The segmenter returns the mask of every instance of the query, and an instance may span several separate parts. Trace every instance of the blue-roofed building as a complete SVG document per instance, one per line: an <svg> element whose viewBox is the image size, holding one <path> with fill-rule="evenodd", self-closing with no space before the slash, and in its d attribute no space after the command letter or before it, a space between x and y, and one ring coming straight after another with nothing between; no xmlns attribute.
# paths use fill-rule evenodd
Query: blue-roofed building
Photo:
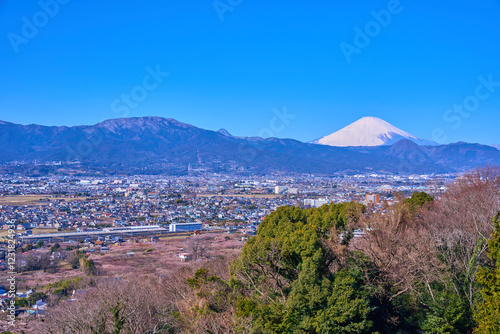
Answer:
<svg viewBox="0 0 500 334"><path fill-rule="evenodd" d="M202 223L177 223L175 224L170 224L169 229L170 232L177 232L190 231L201 230L202 228Z"/></svg>

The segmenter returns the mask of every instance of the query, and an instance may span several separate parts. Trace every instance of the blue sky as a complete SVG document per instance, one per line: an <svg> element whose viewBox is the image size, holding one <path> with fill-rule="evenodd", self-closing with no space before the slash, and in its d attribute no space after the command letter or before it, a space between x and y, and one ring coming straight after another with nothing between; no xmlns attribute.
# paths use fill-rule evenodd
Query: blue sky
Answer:
<svg viewBox="0 0 500 334"><path fill-rule="evenodd" d="M309 141L333 132L364 116L377 116L414 135L443 142L461 141L500 144L500 19L500 0L426 2L422 1L298 1L276 4L260 0L173 1L167 0L130 1L58 0L31 1L3 0L0 4L0 119L21 124L68 125L93 124L109 118L153 115L172 118L211 130L225 128L235 135L248 136L265 135ZM281 113L291 115L284 124L275 122L276 109Z"/></svg>

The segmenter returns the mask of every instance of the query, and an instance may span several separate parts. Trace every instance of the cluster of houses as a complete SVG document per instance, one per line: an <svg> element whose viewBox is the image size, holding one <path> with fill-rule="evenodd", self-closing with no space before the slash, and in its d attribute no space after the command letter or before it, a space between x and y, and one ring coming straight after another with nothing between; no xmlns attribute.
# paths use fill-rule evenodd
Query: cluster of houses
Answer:
<svg viewBox="0 0 500 334"><path fill-rule="evenodd" d="M0 176L0 229L8 229L8 222L14 220L19 233L29 234L30 230L46 228L81 232L101 229L107 226L121 227L134 226L165 225L183 223L202 223L217 227L237 226L260 223L263 218L280 206L295 205L318 207L325 203L353 201L377 205L389 198L392 191L423 191L433 176L392 176L373 174L355 175L329 178L313 175L291 176L277 176L273 179L259 178L244 180L234 177L217 175L205 176L165 177L161 176L89 178L55 177L32 178L20 176ZM1 198L14 195L40 195L36 201L27 204L17 203L10 204ZM377 197L367 197L367 194L379 194L383 200L379 201Z"/></svg>
<svg viewBox="0 0 500 334"><path fill-rule="evenodd" d="M173 192L145 192L139 184L133 184L128 186L126 192L120 192L118 188L110 188L106 194L99 195L100 191L94 191L95 195L90 197L60 196L49 195L36 202L23 205L0 204L0 229L8 229L8 221L14 220L18 231L27 231L34 228L56 228L62 230L86 231L105 226L121 227L126 226L141 226L155 224L186 223L203 221L214 223L223 222L258 223L268 214L279 206L286 205L295 205L298 201L286 197L268 198L251 198L216 195L212 196L203 196L190 192L183 193ZM87 187L106 187L102 183Z"/></svg>
<svg viewBox="0 0 500 334"><path fill-rule="evenodd" d="M24 292L16 292L14 298L10 293L0 286L0 310L3 312L7 312L12 306L11 302L12 298L20 299L21 298L27 298L31 296L35 291L31 290ZM27 305L27 307L21 311L21 310L18 306L14 306L16 315L22 312L26 312L27 315L38 316L45 316L48 305L47 301L41 299L37 299L33 305Z"/></svg>

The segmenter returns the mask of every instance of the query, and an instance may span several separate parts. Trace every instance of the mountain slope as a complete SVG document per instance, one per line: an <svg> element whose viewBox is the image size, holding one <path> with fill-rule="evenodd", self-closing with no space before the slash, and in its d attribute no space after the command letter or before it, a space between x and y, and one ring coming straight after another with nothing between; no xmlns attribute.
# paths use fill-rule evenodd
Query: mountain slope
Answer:
<svg viewBox="0 0 500 334"><path fill-rule="evenodd" d="M235 170L262 173L272 171L311 173L331 173L342 170L393 169L397 162L386 161L382 162L376 157L343 149L303 143L295 140L270 138L264 139L258 137L244 138L229 136L225 133L206 130L173 120L156 117L133 118L108 120L92 126L62 127L48 127L33 125L26 126L9 123L0 124L0 162L16 161L37 162L53 161L76 162L89 166L105 166L117 170L145 168L161 169L173 166L178 169L187 169L188 164L198 165L210 170L219 171Z"/></svg>
<svg viewBox="0 0 500 334"><path fill-rule="evenodd" d="M227 131L209 131L171 119L156 117L143 117L108 120L92 126L50 127L35 125L20 125L0 121L0 163L23 162L17 171L23 171L26 164L60 161L66 166L79 166L83 169L97 170L101 172L152 173L187 173L189 164L196 170L261 174L271 172L294 173L317 173L321 174L374 172L387 173L435 173L459 171L481 165L500 164L500 151L490 146L461 143L437 146L420 146L407 139L401 140L390 146L342 147L304 143L290 139L252 137L248 138L231 136Z"/></svg>
<svg viewBox="0 0 500 334"><path fill-rule="evenodd" d="M408 133L401 130L387 122L377 117L364 117L359 120L351 124L336 132L312 142L312 143L325 145L342 147L359 146L378 146L391 145L403 139L409 140L419 145L435 145L435 143L427 140L420 139Z"/></svg>
<svg viewBox="0 0 500 334"><path fill-rule="evenodd" d="M499 164L499 159L500 151L491 146L460 142L447 145L443 145L423 148L427 151L427 154L432 160L441 165L445 165L458 170L470 169L478 166L497 165Z"/></svg>

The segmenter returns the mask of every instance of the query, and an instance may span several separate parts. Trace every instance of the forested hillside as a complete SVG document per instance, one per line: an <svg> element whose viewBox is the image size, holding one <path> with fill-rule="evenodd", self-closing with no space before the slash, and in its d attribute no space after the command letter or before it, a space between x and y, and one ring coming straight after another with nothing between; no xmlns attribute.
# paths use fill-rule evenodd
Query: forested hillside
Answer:
<svg viewBox="0 0 500 334"><path fill-rule="evenodd" d="M142 279L132 282L117 281L96 282L84 299L77 303L66 303L50 314L44 324L44 331L52 333L387 333L500 333L500 268L500 169L482 169L465 175L452 184L444 194L435 198L424 193L416 193L410 198L400 197L396 204L376 213L357 203L329 204L316 209L303 209L296 207L281 207L262 222L255 237L249 239L239 256L233 259L221 258L200 264L197 269L185 268L161 281Z"/></svg>

